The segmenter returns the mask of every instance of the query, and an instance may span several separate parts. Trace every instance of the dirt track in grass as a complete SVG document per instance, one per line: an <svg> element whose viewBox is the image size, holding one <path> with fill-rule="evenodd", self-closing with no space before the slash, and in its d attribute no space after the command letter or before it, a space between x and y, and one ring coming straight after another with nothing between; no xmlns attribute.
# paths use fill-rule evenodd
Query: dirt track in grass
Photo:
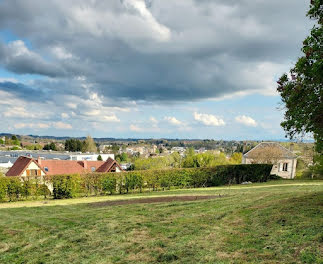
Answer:
<svg viewBox="0 0 323 264"><path fill-rule="evenodd" d="M181 201L193 201L200 200L215 199L223 197L223 195L210 195L206 196L169 196L159 197L143 198L135 199L121 200L109 201L92 203L88 204L91 207L97 207L114 206L121 205L138 204L149 203L147 204L153 203L157 203Z"/></svg>

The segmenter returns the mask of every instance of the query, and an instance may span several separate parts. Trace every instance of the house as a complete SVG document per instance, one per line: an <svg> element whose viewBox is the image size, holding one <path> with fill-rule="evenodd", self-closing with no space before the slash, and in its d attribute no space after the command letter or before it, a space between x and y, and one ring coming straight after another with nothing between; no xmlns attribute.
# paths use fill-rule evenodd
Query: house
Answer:
<svg viewBox="0 0 323 264"><path fill-rule="evenodd" d="M80 174L92 172L99 172L103 173L108 172L118 172L122 171L121 166L114 160L110 158L106 161L91 161L85 160L81 161L73 160L44 160L40 158L34 159L30 157L20 156L6 174L6 176L12 176L27 177L51 175L70 174Z"/></svg>
<svg viewBox="0 0 323 264"><path fill-rule="evenodd" d="M271 174L275 174L283 178L290 179L294 179L296 172L297 156L292 152L284 147L280 144L276 142L262 142L252 149L243 155L242 164L253 164L257 163L264 164L274 164L272 169Z"/></svg>
<svg viewBox="0 0 323 264"><path fill-rule="evenodd" d="M73 154L74 155L70 155L69 158L71 160L75 160L80 161L84 160L93 161L97 161L99 155L100 155L103 161L105 161L109 159L109 158L114 159L114 154Z"/></svg>

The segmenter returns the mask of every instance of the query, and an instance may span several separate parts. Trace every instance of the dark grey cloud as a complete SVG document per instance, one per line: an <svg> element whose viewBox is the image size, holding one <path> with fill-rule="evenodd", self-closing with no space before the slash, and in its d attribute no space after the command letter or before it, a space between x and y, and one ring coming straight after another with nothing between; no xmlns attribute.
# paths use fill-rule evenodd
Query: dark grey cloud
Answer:
<svg viewBox="0 0 323 264"><path fill-rule="evenodd" d="M46 89L55 96L64 95L85 97L92 93L96 93L107 98L103 103L114 101L109 99L157 101L189 101L225 95L240 91L255 90L261 91L270 89L270 79L288 66L298 56L301 43L308 31L310 24L305 17L308 2L289 0L256 1L252 0L229 1L185 0L168 1L164 0L122 0L101 1L73 0L69 1L57 0L40 1L32 0L5 0L0 2L0 30L8 30L21 39L27 39L33 45L29 49L20 42L0 44L0 62L7 70L21 74L38 74L51 77L50 80L35 81L33 85L39 90Z"/></svg>
<svg viewBox="0 0 323 264"><path fill-rule="evenodd" d="M15 83L8 81L2 81L4 82L0 82L0 90L3 91L13 94L19 98L22 98L30 102L37 102L48 99L48 97L45 91L44 90L40 90L21 83Z"/></svg>
<svg viewBox="0 0 323 264"><path fill-rule="evenodd" d="M46 61L39 55L29 50L22 41L14 41L7 45L0 42L0 62L6 69L15 73L22 74L36 74L43 75L51 77L58 77L64 75L64 70L57 65Z"/></svg>

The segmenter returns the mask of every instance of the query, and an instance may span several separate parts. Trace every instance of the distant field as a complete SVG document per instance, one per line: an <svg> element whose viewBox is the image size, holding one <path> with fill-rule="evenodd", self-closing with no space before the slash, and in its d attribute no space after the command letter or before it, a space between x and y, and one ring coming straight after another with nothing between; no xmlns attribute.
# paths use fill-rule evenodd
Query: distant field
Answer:
<svg viewBox="0 0 323 264"><path fill-rule="evenodd" d="M323 263L323 181L275 181L262 184L179 190L118 196L96 197L65 200L33 201L0 204L0 263ZM184 197L207 195L210 199L184 201ZM132 199L143 199L140 203L134 203ZM116 201L125 199L130 201L121 203ZM180 196L175 202L173 196Z"/></svg>

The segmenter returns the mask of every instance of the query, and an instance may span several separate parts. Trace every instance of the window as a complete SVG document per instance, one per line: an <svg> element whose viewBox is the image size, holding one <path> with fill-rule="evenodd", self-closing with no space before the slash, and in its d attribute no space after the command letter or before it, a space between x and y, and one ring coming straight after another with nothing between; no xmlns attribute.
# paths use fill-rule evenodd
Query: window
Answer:
<svg viewBox="0 0 323 264"><path fill-rule="evenodd" d="M91 167L91 171L93 172L97 169L95 167Z"/></svg>
<svg viewBox="0 0 323 264"><path fill-rule="evenodd" d="M29 176L41 176L41 170L33 169L29 169L31 170L26 170L26 175Z"/></svg>
<svg viewBox="0 0 323 264"><path fill-rule="evenodd" d="M283 163L283 166L282 171L288 171L288 163Z"/></svg>
<svg viewBox="0 0 323 264"><path fill-rule="evenodd" d="M45 172L48 172L49 171L48 167L44 167Z"/></svg>

